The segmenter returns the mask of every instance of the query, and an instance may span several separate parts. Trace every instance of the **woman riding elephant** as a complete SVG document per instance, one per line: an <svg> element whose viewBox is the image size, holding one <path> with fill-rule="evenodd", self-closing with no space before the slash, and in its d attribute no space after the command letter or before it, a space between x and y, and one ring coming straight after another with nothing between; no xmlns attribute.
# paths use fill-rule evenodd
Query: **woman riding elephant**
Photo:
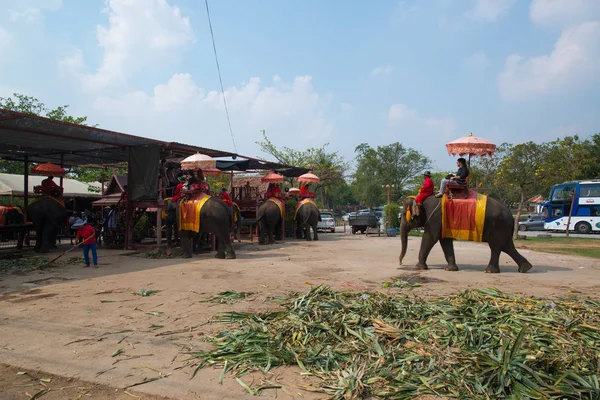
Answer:
<svg viewBox="0 0 600 400"><path fill-rule="evenodd" d="M320 214L319 210L315 204L311 201L307 201L300 204L299 208L296 211L296 223L299 229L304 232L305 239L308 241L312 240L310 233L311 227L313 232L315 241L318 240L317 225L320 220Z"/></svg>
<svg viewBox="0 0 600 400"><path fill-rule="evenodd" d="M33 223L36 234L36 240L35 251L42 253L47 253L51 247L55 246L56 236L62 226L66 223L67 217L67 212L62 202L58 199L47 197L43 197L29 205L27 209L27 217Z"/></svg>
<svg viewBox="0 0 600 400"><path fill-rule="evenodd" d="M257 211L257 220L259 227L260 235L259 240L259 244L265 244L267 236L268 238L268 244L274 244L276 240L282 240L282 223L283 221L281 207L275 202L279 200L267 200L260 205ZM281 204L285 207L285 205Z"/></svg>
<svg viewBox="0 0 600 400"><path fill-rule="evenodd" d="M407 248L408 233L412 228L424 227L424 232L421 242L416 268L422 270L429 269L426 262L429 254L434 245L439 241L448 264L445 270L450 271L459 271L455 259L453 244L454 239L443 233L443 215L448 213L447 209L443 210L445 198L430 196L423 203L417 216L410 211L417 207L414 198L408 198L404 200L400 231L401 239L401 253L398 261L401 265L406 254ZM491 250L491 257L485 273L500 273L499 258L501 252L505 252L517 263L519 272L524 273L533 267L516 249L512 240L514 225L513 217L508 207L492 198L484 196L479 196L476 198L484 204L477 204L477 210L486 210L478 216L482 223L482 230L478 239L469 239L488 243ZM453 200L456 201L468 201L466 200Z"/></svg>

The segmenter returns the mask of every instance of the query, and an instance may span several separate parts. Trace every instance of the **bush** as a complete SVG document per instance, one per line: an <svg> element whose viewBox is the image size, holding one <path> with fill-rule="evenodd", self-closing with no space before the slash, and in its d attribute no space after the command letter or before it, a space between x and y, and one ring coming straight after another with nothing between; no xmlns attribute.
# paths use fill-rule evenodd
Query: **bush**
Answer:
<svg viewBox="0 0 600 400"><path fill-rule="evenodd" d="M148 216L145 212L134 225L133 236L134 242L140 243L143 239L152 236L152 226Z"/></svg>
<svg viewBox="0 0 600 400"><path fill-rule="evenodd" d="M391 228L400 228L400 221L398 215L400 212L400 205L396 203L390 203L389 206L384 206L384 212L386 224L387 227L388 221Z"/></svg>

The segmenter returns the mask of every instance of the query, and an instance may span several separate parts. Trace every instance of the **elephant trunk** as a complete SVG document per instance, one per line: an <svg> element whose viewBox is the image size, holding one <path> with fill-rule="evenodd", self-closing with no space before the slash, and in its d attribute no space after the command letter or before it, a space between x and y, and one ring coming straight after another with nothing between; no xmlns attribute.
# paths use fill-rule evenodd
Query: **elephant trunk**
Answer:
<svg viewBox="0 0 600 400"><path fill-rule="evenodd" d="M406 217L404 214L402 216L400 229L401 249L401 253L399 257L399 265L402 265L403 258L405 257L407 250L408 233L410 229L407 222Z"/></svg>

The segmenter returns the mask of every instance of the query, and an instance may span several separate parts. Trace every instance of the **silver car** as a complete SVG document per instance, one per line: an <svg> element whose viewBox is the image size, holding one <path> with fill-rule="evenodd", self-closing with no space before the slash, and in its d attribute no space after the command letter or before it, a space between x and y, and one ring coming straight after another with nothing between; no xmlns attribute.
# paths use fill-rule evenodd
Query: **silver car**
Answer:
<svg viewBox="0 0 600 400"><path fill-rule="evenodd" d="M317 230L328 231L332 233L335 233L336 224L335 219L332 213L324 212L320 212L321 221L319 221L317 226Z"/></svg>

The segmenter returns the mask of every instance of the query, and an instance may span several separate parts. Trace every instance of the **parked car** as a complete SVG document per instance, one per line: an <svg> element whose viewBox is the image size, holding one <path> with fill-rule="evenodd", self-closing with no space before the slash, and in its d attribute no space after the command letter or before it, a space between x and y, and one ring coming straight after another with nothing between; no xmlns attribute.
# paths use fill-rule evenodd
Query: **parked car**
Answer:
<svg viewBox="0 0 600 400"><path fill-rule="evenodd" d="M544 224L546 217L543 215L532 215L527 220L519 222L519 231L529 231L527 230L536 231L545 230Z"/></svg>
<svg viewBox="0 0 600 400"><path fill-rule="evenodd" d="M330 231L328 232L335 233L336 223L335 224L335 219L332 213L328 212L322 212L320 213L321 221L318 222L317 226L317 230Z"/></svg>

